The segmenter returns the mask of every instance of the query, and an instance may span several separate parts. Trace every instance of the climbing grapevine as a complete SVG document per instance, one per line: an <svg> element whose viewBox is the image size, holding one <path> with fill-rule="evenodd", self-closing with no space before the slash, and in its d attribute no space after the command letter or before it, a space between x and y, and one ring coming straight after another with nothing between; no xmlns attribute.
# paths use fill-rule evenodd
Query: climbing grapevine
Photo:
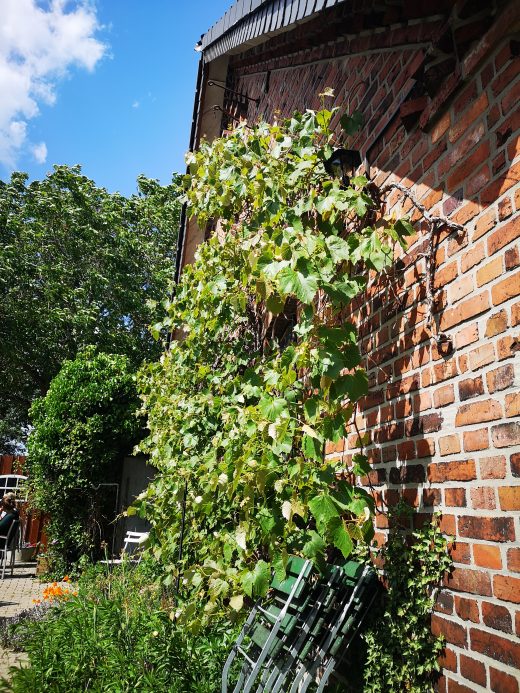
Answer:
<svg viewBox="0 0 520 693"><path fill-rule="evenodd" d="M362 367L355 324L341 317L353 299L364 290L370 271L378 272L392 262L395 242L403 245L412 228L407 220L384 219L366 177L351 177L349 184L330 177L323 166L337 144L328 127L335 109L297 114L280 124L239 125L228 136L202 143L199 150L188 155L189 172L184 179L187 207L200 226L217 223L211 237L199 247L195 263L184 268L174 299L166 303L166 318L156 329L167 327L175 338L158 363L151 363L141 372L140 383L150 434L141 447L160 473L134 507L153 521L156 556L169 566L168 582L182 581L178 617L197 626L203 619L225 612L239 613L246 598L266 593L272 569L283 575L288 554L306 555L319 565L336 553L348 557L355 541L371 539L373 502L369 494L353 481L368 471L367 458L357 453L347 474L339 460L323 459L324 442L344 438L354 415L356 401L367 393L367 375ZM187 505L183 557L177 560L184 497Z"/></svg>

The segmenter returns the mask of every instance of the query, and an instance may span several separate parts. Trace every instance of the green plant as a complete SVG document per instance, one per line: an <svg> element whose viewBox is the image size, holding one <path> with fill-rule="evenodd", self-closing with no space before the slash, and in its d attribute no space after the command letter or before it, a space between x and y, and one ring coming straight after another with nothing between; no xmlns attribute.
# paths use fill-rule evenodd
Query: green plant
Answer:
<svg viewBox="0 0 520 693"><path fill-rule="evenodd" d="M18 693L29 691L51 691L55 693L68 693L72 691L88 691L120 693L170 691L174 693L213 693L220 688L220 677L224 660L237 633L226 624L215 623L212 628L194 637L180 630L163 607L161 590L148 583L148 578L138 569L124 567L111 573L97 568L89 569L80 581L79 595L50 610L43 621L25 621L16 626L17 641L28 653L28 663L22 668L11 669L9 683L5 680L0 690Z"/></svg>
<svg viewBox="0 0 520 693"><path fill-rule="evenodd" d="M439 671L438 658L443 649L444 641L442 636L436 637L431 632L430 620L435 601L435 595L451 565L448 549L450 539L442 534L439 526L440 514L435 514L432 520L409 536L401 524L403 517L410 514L410 509L401 504L390 516L391 526L387 542L380 551L379 557L384 563L384 571L387 587L386 597L382 611L376 613L373 624L363 635L367 645L367 655L364 667L364 693L426 693L433 690L435 674Z"/></svg>
<svg viewBox="0 0 520 693"><path fill-rule="evenodd" d="M73 359L81 348L94 343L101 351L126 354L137 367L144 358L154 358L160 351L148 332L147 325L157 320L160 309L146 301L160 301L171 287L180 206L176 182L165 187L140 175L137 182L139 192L127 198L99 187L81 173L80 167L57 166L43 180L28 182L28 175L16 171L6 183L0 181L0 377L3 393L0 403L0 453L26 439L29 407L35 397L42 396L66 359Z"/></svg>
<svg viewBox="0 0 520 693"><path fill-rule="evenodd" d="M289 552L307 556L320 565L336 552L348 557L355 541L372 538L372 497L352 480L370 469L365 455L356 454L346 476L343 462L323 458L323 442L344 437L355 416L357 400L367 392L367 376L361 365L355 325L341 318L342 312L365 287L370 272L379 272L392 261L395 242L403 245L412 228L407 220L387 219L380 214L376 190L360 175L348 183L329 177L324 166L336 143L328 127L335 109L299 114L280 124L240 125L226 137L202 144L199 151L188 155L189 173L184 179L188 209L202 227L211 219L219 219L216 233L199 248L196 263L185 268L165 320L154 327L157 334L166 326L178 337L157 363L149 364L141 373L140 384L150 435L140 447L161 472L133 508L153 521L154 554L167 568L166 584L180 580L179 619L196 629L209 618L238 614L248 599L267 593L272 568L282 575ZM187 508L183 558L178 560L184 503ZM352 118L341 120L351 131Z"/></svg>
<svg viewBox="0 0 520 693"><path fill-rule="evenodd" d="M49 541L47 553L52 564L52 571L59 577L63 576L71 562L78 559L81 554L99 550L100 539L99 526L104 509L100 499L101 490L99 484L118 481L119 466L124 453L130 450L141 434L141 423L135 414L138 406L134 369L128 357L95 352L94 346L81 351L74 361L66 361L58 374L53 380L46 395L33 404L31 414L34 427L28 442L28 458L26 467L30 480L30 495L32 506L50 514L47 530Z"/></svg>

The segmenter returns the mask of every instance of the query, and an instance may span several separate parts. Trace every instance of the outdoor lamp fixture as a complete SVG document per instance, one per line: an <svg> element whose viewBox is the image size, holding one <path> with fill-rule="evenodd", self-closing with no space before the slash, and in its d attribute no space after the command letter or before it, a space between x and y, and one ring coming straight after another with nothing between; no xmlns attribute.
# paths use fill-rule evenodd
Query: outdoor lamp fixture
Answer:
<svg viewBox="0 0 520 693"><path fill-rule="evenodd" d="M351 177L353 177L357 169L362 163L360 152L356 150L346 149L341 148L334 151L330 157L324 163L325 169L330 176L341 179L344 186L348 186Z"/></svg>

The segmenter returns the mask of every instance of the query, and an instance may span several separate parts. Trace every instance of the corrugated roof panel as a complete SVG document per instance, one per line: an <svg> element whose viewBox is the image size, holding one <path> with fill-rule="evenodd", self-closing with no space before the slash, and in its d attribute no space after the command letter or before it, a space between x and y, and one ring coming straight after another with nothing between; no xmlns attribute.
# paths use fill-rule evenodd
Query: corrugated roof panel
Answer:
<svg viewBox="0 0 520 693"><path fill-rule="evenodd" d="M299 6L301 5L300 0L288 0L286 3L286 10L284 20L284 24L291 24L295 22L297 18ZM304 2L304 0L301 1Z"/></svg>
<svg viewBox="0 0 520 693"><path fill-rule="evenodd" d="M300 0L298 8L298 11L296 20L299 21L313 12L314 8L315 0Z"/></svg>
<svg viewBox="0 0 520 693"><path fill-rule="evenodd" d="M204 53L204 61L209 61L231 50L235 51L242 45L255 39L266 38L281 29L286 28L327 7L331 7L347 0L238 0L202 37L202 46Z"/></svg>

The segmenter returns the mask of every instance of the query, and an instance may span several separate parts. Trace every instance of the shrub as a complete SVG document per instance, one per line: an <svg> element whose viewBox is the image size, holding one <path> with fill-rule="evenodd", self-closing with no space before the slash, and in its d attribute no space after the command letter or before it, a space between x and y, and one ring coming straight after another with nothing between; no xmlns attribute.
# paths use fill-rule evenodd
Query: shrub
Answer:
<svg viewBox="0 0 520 693"><path fill-rule="evenodd" d="M104 510L102 497L96 489L98 484L119 481L120 462L125 452L130 451L139 437L140 423L135 413L138 403L133 368L128 358L124 356L96 352L92 346L78 354L75 360L66 362L51 384L46 396L36 401L31 410L34 429L29 438L27 471L30 478L32 505L51 515L47 531L55 564L58 558L66 564L78 559L81 554L98 550L101 538L99 530ZM54 565L57 571L63 570L65 565Z"/></svg>
<svg viewBox="0 0 520 693"><path fill-rule="evenodd" d="M122 693L133 691L147 692L168 691L172 693L213 693L220 688L220 677L224 661L237 632L221 622L195 636L182 631L176 624L160 589L147 583L146 571L124 567L112 573L90 571L80 583L78 595L52 609L45 621L21 623L16 630L29 656L27 668L11 668L11 682L3 681L0 690L15 693L30 691L51 691L57 693L69 693L73 691L115 691Z"/></svg>

